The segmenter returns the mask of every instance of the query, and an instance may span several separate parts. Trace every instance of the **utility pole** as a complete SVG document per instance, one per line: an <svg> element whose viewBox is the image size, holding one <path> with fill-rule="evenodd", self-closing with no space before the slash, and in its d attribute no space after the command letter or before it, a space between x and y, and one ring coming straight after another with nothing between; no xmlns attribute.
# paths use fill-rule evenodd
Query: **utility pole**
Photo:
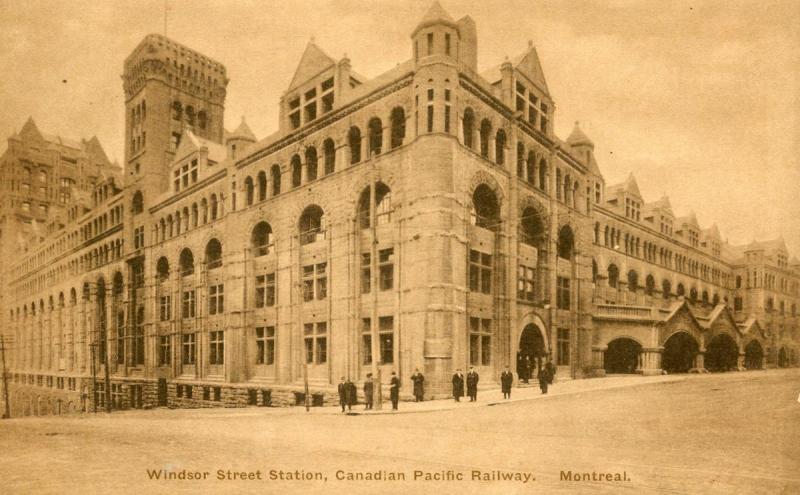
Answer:
<svg viewBox="0 0 800 495"><path fill-rule="evenodd" d="M101 335L104 339L103 345L105 350L104 355L104 382L105 404L106 412L109 413L111 412L111 399L109 363L109 359L108 344L107 339L105 339L106 332L103 332Z"/></svg>
<svg viewBox="0 0 800 495"><path fill-rule="evenodd" d="M91 364L92 386L92 404L93 412L96 413L97 411L97 393L96 366L96 345L98 345L94 342L90 344L91 358Z"/></svg>
<svg viewBox="0 0 800 495"><path fill-rule="evenodd" d="M370 242L370 286L372 295L370 325L371 353L372 357L371 368L376 381L373 394L374 400L374 407L377 411L382 409L382 383L381 370L379 365L380 353L380 347L378 327L378 313L377 309L379 288L378 265L376 206L377 201L376 194L376 176L374 156L374 152L371 151L370 197L369 202L369 217L371 237Z"/></svg>
<svg viewBox="0 0 800 495"><path fill-rule="evenodd" d="M0 334L0 358L2 361L2 381L4 397L4 403L5 411L3 417L4 419L8 419L11 417L10 413L10 409L8 389L8 379L6 371L5 348L4 337Z"/></svg>

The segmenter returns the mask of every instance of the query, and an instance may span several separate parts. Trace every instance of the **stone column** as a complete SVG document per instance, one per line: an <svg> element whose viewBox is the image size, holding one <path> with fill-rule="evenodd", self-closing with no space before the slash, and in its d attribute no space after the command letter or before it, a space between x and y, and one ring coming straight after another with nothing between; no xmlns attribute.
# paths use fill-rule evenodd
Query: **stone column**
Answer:
<svg viewBox="0 0 800 495"><path fill-rule="evenodd" d="M695 355L694 362L694 367L689 370L689 373L707 373L707 371L704 367L704 359L705 349L703 348Z"/></svg>
<svg viewBox="0 0 800 495"><path fill-rule="evenodd" d="M662 375L661 362L663 347L654 347L652 348L642 348L639 357L639 369L642 375L647 376L658 375Z"/></svg>
<svg viewBox="0 0 800 495"><path fill-rule="evenodd" d="M745 352L740 350L737 359L737 371L746 371L745 360Z"/></svg>
<svg viewBox="0 0 800 495"><path fill-rule="evenodd" d="M604 367L604 354L607 349L607 346L592 346L592 372L594 376L601 377L605 376L606 373Z"/></svg>

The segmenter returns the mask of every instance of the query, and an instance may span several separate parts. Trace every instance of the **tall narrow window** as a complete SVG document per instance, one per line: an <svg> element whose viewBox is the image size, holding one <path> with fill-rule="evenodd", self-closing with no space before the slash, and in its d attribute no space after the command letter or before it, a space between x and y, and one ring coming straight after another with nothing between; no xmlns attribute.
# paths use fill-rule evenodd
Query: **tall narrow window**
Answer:
<svg viewBox="0 0 800 495"><path fill-rule="evenodd" d="M491 320L471 317L470 322L469 346L470 350L470 364L473 366L487 366L491 364Z"/></svg>
<svg viewBox="0 0 800 495"><path fill-rule="evenodd" d="M379 283L381 291L390 290L393 288L394 272L394 266L393 262L394 258L394 251L392 247L388 249L379 250Z"/></svg>
<svg viewBox="0 0 800 495"><path fill-rule="evenodd" d="M256 343L257 347L256 354L256 364L267 365L273 365L275 361L275 326L268 326L266 327L256 327Z"/></svg>
<svg viewBox="0 0 800 495"><path fill-rule="evenodd" d="M348 135L348 144L350 148L350 152L351 158L350 163L355 164L361 161L361 136L360 129L354 126L349 130Z"/></svg>
<svg viewBox="0 0 800 495"><path fill-rule="evenodd" d="M451 36L448 32L445 35L445 52L447 56L451 55Z"/></svg>
<svg viewBox="0 0 800 495"><path fill-rule="evenodd" d="M492 282L491 283L492 271L492 255L473 250L470 250L469 261L469 283L470 291L487 294L491 294Z"/></svg>
<svg viewBox="0 0 800 495"><path fill-rule="evenodd" d="M561 366L570 365L570 330L566 328L557 328L557 365Z"/></svg>
<svg viewBox="0 0 800 495"><path fill-rule="evenodd" d="M211 331L209 334L209 365L220 365L224 364L224 331Z"/></svg>
<svg viewBox="0 0 800 495"><path fill-rule="evenodd" d="M432 55L433 51L434 35L433 33L427 33L427 55Z"/></svg>
<svg viewBox="0 0 800 495"><path fill-rule="evenodd" d="M194 333L182 334L182 364L187 365L194 365L196 357L196 334Z"/></svg>
<svg viewBox="0 0 800 495"><path fill-rule="evenodd" d="M311 364L323 364L327 362L327 322L318 322L316 323L308 323L304 324L304 340L306 356L306 363Z"/></svg>
<svg viewBox="0 0 800 495"><path fill-rule="evenodd" d="M209 286L209 303L208 305L209 315L224 314L224 284Z"/></svg>
<svg viewBox="0 0 800 495"><path fill-rule="evenodd" d="M557 295L556 305L558 309L569 310L570 308L570 298L571 294L570 289L570 279L565 277L557 277L557 288L556 297Z"/></svg>

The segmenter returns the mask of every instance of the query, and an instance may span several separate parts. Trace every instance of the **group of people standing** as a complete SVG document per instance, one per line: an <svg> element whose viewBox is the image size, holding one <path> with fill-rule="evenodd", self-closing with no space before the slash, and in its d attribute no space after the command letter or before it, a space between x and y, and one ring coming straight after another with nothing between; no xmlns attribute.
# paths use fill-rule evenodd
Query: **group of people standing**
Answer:
<svg viewBox="0 0 800 495"><path fill-rule="evenodd" d="M452 375L452 396L456 402L460 402L460 398L465 396L465 391L471 402L477 401L478 382L480 378L473 366L465 376L460 368ZM338 386L339 402L343 412L349 411L357 402L357 386L348 378L342 377ZM548 360L538 371L539 384L543 394L547 394L548 386L553 383L556 369L552 361ZM425 380L424 375L416 368L410 378L413 383L413 394L416 402L424 401ZM373 410L374 396L374 381L372 373L367 373L363 386L365 402L365 410ZM500 376L501 388L504 399L510 399L514 376L507 365ZM396 372L392 372L389 386L390 398L393 410L398 410L400 382ZM523 367L519 374L520 381L527 383L530 376L530 370L525 372Z"/></svg>

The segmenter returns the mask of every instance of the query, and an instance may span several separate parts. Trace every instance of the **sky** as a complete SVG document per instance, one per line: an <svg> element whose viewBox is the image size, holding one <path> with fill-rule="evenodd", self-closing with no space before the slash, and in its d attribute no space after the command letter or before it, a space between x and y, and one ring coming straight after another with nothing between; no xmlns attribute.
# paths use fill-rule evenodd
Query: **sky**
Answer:
<svg viewBox="0 0 800 495"><path fill-rule="evenodd" d="M783 236L792 255L800 257L800 26L800 1L657 1L440 0L454 20L468 14L477 22L479 69L488 68L525 51L529 39L536 45L555 106L555 132L565 140L576 121L594 142L596 155L607 184L618 183L634 172L646 202L668 195L676 215L695 211L702 228L717 223L724 239L737 244ZM277 130L278 103L310 38L336 60L347 54L355 71L372 78L411 57L410 34L431 4L430 0L355 0L277 1L167 0L167 36L227 65L229 82L225 120L227 129L235 129L243 115L259 139ZM112 159L123 160L124 102L121 77L123 60L147 33L164 33L165 0L41 1L0 1L0 140L10 135L31 115L42 131L74 138L97 136Z"/></svg>

